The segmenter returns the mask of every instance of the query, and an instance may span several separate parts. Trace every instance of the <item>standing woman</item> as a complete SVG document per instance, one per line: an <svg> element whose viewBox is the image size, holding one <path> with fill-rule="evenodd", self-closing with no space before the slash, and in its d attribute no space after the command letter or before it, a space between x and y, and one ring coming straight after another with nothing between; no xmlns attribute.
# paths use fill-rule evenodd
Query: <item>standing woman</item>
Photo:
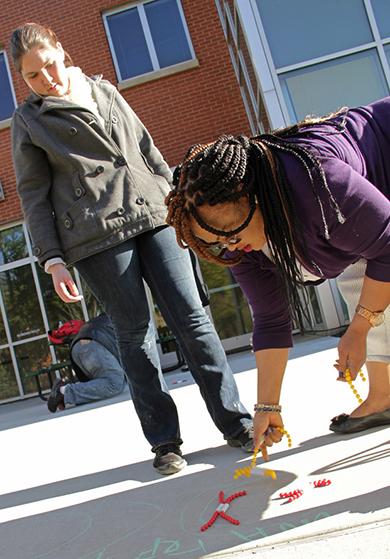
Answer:
<svg viewBox="0 0 390 559"><path fill-rule="evenodd" d="M153 465L162 474L173 474L187 465L180 450L181 441L177 412L162 375L153 323L149 310L143 280L147 282L166 321L179 342L187 363L198 385L212 419L230 445L252 449L251 417L240 402L236 385L220 341L200 301L188 255L178 248L173 230L165 225L166 211L164 199L170 188L171 172L146 129L113 85L97 76L91 79L73 66L53 31L34 23L27 23L13 32L10 45L13 62L31 91L31 95L15 112L12 123L13 153L18 188L24 214L33 242L34 254L52 277L56 292L63 301L70 303L80 301L80 295L67 267L75 266L112 320L118 341L122 363L128 377L135 407L145 435L156 455Z"/></svg>
<svg viewBox="0 0 390 559"><path fill-rule="evenodd" d="M350 414L342 414L332 420L330 430L345 433L357 432L378 425L390 424L390 313L387 309L390 298L390 97L370 105L350 110L344 109L326 118L307 121L281 131L252 138L225 136L210 144L193 146L174 174L174 189L167 197L168 221L175 229L179 245L193 249L199 256L223 265L230 265L252 308L254 324L253 342L258 370L258 390L254 421L255 446L259 446L260 437L266 433L266 445L280 441L281 435L274 427L283 427L279 401L283 377L292 340L292 316L302 320L306 312L298 288L308 281L320 283L326 279L339 277L340 287L349 305L351 321L338 346L338 359L335 366L339 372L339 380L345 381L345 372L350 369L352 380L366 361L370 384L368 398Z"/></svg>

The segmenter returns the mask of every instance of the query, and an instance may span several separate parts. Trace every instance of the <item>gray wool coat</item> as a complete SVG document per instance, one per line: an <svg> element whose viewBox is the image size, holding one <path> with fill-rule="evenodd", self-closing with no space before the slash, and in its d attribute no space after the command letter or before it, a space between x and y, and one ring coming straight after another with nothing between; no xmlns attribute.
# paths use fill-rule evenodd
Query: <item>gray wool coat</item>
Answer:
<svg viewBox="0 0 390 559"><path fill-rule="evenodd" d="M52 97L43 98L33 94L15 111L12 121L13 157L18 189L23 211L33 242L33 250L40 264L53 257L61 257L68 265L122 242L131 237L165 224L166 210L164 199L169 191L172 177L170 170L145 127L113 85L97 76L88 79L101 116L105 122L104 130L93 112L63 99Z"/></svg>

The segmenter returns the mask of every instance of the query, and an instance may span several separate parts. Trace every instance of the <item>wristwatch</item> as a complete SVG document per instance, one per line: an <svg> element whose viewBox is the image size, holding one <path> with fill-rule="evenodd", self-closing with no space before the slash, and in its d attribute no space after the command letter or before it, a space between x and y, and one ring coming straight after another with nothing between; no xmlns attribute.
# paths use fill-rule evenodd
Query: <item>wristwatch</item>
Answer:
<svg viewBox="0 0 390 559"><path fill-rule="evenodd" d="M367 309L359 304L358 304L355 311L356 313L357 314L365 318L369 322L372 327L376 327L382 325L385 319L385 316L383 311L371 311Z"/></svg>

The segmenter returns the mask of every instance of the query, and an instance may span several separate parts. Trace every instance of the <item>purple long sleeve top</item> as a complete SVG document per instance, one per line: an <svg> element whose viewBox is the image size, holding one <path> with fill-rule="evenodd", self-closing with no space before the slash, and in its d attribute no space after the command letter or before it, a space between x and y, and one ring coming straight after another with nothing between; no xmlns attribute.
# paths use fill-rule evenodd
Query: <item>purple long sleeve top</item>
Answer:
<svg viewBox="0 0 390 559"><path fill-rule="evenodd" d="M367 259L366 275L374 280L390 282L390 96L370 105L348 110L343 131L337 132L334 123L316 125L299 132L292 139L315 155L322 165L330 191L337 202L346 221L341 225L323 189L318 188L329 230L329 239L326 238L319 205L315 198L307 172L300 161L290 154L277 155L284 168L301 224L301 234L305 241L308 254L321 271L315 270L309 261L304 263L305 268L325 279L335 278L348 266L361 258ZM253 251L244 255L242 261L230 269L247 297L252 310L254 324L253 339L253 350L283 347L290 347L292 343L292 323L284 289L277 268L262 251ZM313 181L318 180L314 174Z"/></svg>

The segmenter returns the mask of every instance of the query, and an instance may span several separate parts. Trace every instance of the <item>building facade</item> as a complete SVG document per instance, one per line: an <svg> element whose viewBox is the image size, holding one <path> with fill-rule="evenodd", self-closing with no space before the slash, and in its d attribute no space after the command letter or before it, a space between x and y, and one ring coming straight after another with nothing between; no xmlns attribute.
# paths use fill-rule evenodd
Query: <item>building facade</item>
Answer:
<svg viewBox="0 0 390 559"><path fill-rule="evenodd" d="M51 279L36 263L18 201L12 164L9 126L13 111L29 92L9 61L7 46L12 30L25 21L35 21L54 29L65 49L86 74L101 74L114 83L147 127L170 166L175 166L191 144L210 141L223 132L253 134L289 124L310 113L323 114L340 106L363 104L388 94L390 81L390 4L385 0L346 0L342 2L314 0L155 0L121 2L117 0L52 1L32 0L21 21L19 4L11 0L4 0L0 29L0 401L5 402L35 394L35 385L25 376L28 372L66 357L66 351L48 347L46 331L71 318L87 318L96 312L96 302L75 273L76 280L84 293L84 300L78 305L64 305L52 290ZM227 350L248 345L252 326L249 308L229 271L201 262L200 267L211 296L210 312ZM316 329L326 331L344 325L348 317L333 281L309 290L311 315ZM167 327L151 299L159 334L164 336Z"/></svg>

